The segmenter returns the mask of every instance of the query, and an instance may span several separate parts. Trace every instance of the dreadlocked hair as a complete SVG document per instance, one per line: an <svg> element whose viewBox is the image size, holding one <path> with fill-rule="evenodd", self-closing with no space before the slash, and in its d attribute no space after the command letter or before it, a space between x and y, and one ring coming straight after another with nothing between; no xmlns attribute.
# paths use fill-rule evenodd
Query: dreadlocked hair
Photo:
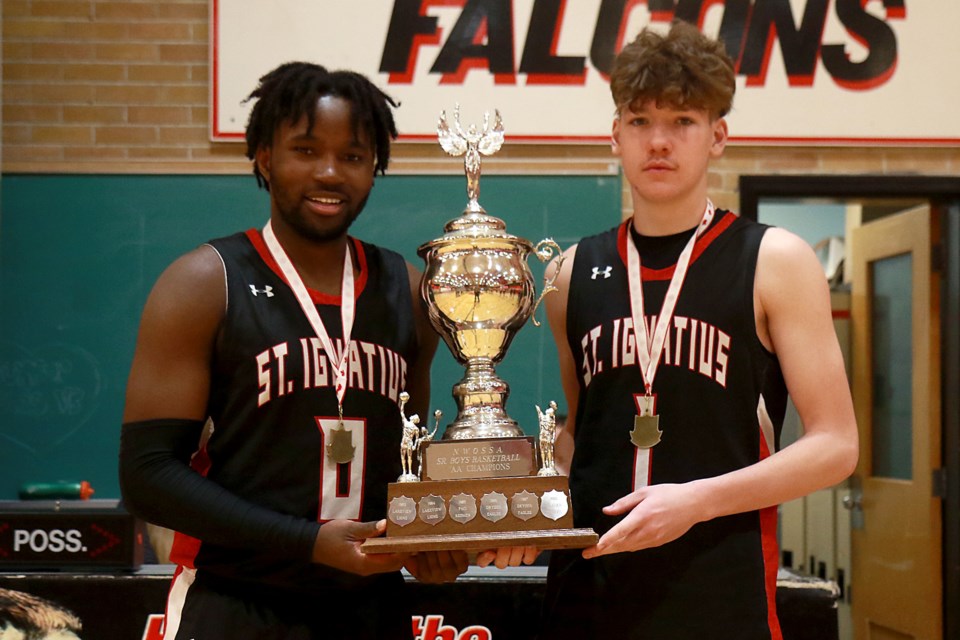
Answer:
<svg viewBox="0 0 960 640"><path fill-rule="evenodd" d="M376 156L374 173L384 174L389 163L391 141L398 135L391 110L399 105L363 75L350 71L328 71L324 66L303 62L288 62L261 77L257 87L244 101L256 100L247 124L245 136L247 145L246 157L253 161L258 149L272 144L275 131L283 122L296 123L306 116L309 130L314 127L317 101L323 96L336 96L351 103L351 120L354 131L363 130L374 143ZM253 169L258 185L269 191L269 185L254 161Z"/></svg>

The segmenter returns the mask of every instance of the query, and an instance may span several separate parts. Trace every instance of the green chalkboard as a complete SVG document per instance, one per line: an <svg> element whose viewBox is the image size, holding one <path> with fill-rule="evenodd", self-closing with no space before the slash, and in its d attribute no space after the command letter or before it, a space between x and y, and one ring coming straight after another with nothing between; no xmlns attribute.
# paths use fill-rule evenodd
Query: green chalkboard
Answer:
<svg viewBox="0 0 960 640"><path fill-rule="evenodd" d="M119 498L116 463L124 391L142 306L157 276L173 259L208 239L264 224L269 210L268 196L247 176L4 175L0 181L0 499L14 499L22 483L57 480L89 480L100 498ZM585 235L611 227L620 219L620 184L618 176L487 176L483 177L480 201L489 213L505 219L509 232L535 241L550 235L564 248ZM463 176L389 176L379 178L368 205L350 232L366 240L398 251L414 264L422 266L415 248L442 233L443 224L460 213L467 201ZM553 343L546 326L538 328L527 322L497 372L512 386L507 411L529 431L536 430L535 405L554 399L564 408ZM432 407L441 408L449 419L456 413L449 389L464 373L441 342L433 369ZM531 266L539 282L544 268L532 257Z"/></svg>

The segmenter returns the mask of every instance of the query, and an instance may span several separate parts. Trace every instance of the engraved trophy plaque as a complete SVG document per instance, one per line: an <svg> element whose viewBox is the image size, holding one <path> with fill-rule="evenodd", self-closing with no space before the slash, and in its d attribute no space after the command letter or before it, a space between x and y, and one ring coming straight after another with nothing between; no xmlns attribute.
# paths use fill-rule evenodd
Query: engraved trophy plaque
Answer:
<svg viewBox="0 0 960 640"><path fill-rule="evenodd" d="M550 402L546 411L536 408L539 419L539 460L533 441L504 410L510 387L494 372L514 337L548 292L564 261L559 246L549 238L535 244L506 232L505 222L489 214L479 205L480 156L496 154L503 142L503 127L499 111L491 128L488 112L480 131L473 124L464 132L457 107L452 128L441 112L437 135L442 148L452 157L464 156L468 203L462 214L445 225L443 235L422 245L417 252L426 262L420 288L431 322L449 348L455 359L466 368L464 377L452 388L459 413L437 442L415 416L408 417L403 409L410 396L402 395L400 407L404 426L402 449L403 475L388 487L387 536L365 540L360 549L365 552L403 552L448 549L472 550L531 545L544 549L581 548L594 544L599 537L592 529L574 529L567 477L560 475L552 465L557 403ZM545 278L542 292L536 297L534 279L526 259L532 254L544 263L555 255L559 255L553 280ZM413 458L419 461L416 475L411 468Z"/></svg>

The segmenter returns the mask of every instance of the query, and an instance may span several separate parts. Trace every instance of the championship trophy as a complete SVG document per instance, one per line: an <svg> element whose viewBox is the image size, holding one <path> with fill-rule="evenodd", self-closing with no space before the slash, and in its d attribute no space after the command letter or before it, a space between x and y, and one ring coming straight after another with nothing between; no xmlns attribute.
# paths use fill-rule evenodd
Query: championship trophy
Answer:
<svg viewBox="0 0 960 640"><path fill-rule="evenodd" d="M452 389L459 412L440 440L434 440L442 413L437 410L432 432L414 415L408 417L404 408L410 397L404 391L399 398L404 430L400 446L403 474L388 487L387 536L365 540L360 549L365 552L409 552L453 549L473 551L510 546L535 546L542 549L581 548L594 544L599 537L592 529L574 529L567 476L560 475L552 464L557 404L551 401L543 411L538 405L539 447L504 410L510 387L495 373L495 365L503 358L513 338L549 291L564 261L560 247L549 238L535 244L507 233L505 222L488 214L478 203L481 156L498 152L504 139L499 111L491 128L488 112L480 132L473 124L464 132L457 106L452 129L441 112L437 134L442 149L454 157L464 155L468 203L461 216L445 224L444 235L422 245L417 252L426 261L420 288L431 322L460 364L466 367L465 375ZM542 263L551 259L556 251L559 256L553 278L545 278L542 291L536 300L534 279L526 260L532 252Z"/></svg>

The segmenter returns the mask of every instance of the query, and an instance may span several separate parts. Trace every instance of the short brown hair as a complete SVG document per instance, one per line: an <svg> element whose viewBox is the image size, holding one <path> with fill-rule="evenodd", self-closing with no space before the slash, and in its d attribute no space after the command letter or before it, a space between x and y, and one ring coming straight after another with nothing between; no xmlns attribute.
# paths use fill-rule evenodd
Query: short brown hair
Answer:
<svg viewBox="0 0 960 640"><path fill-rule="evenodd" d="M730 111L736 86L734 64L721 43L704 35L690 23L675 21L665 36L646 28L618 54L614 62L610 83L613 99L618 110L624 107L638 108L648 101L655 101L657 105L685 109L690 108L707 110L713 117L723 117Z"/></svg>

